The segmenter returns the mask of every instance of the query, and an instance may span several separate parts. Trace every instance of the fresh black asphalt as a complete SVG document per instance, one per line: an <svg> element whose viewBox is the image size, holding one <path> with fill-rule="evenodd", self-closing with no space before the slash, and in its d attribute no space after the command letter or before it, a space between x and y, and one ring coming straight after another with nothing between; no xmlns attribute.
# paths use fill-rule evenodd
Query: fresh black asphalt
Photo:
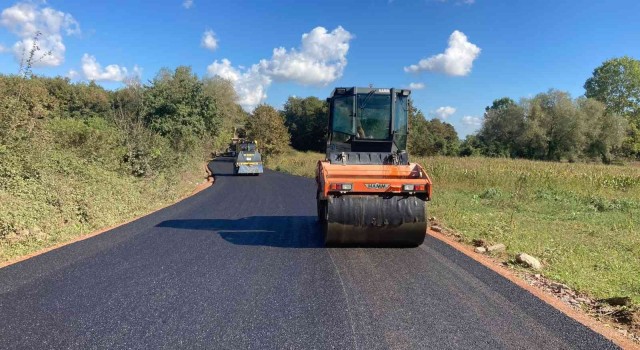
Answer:
<svg viewBox="0 0 640 350"><path fill-rule="evenodd" d="M175 349L179 348L238 349L502 349L596 349L617 348L611 342L574 321L497 274L430 236L421 247L408 249L323 248L315 216L315 181L270 171L258 177L231 176L232 163L223 158L210 163L216 179L213 186L177 204L100 235L0 269L0 349Z"/></svg>

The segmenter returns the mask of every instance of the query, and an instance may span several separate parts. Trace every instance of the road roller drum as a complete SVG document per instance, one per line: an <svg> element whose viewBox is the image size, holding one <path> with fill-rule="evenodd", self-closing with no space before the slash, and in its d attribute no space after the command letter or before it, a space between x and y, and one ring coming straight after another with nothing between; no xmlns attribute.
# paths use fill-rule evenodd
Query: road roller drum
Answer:
<svg viewBox="0 0 640 350"><path fill-rule="evenodd" d="M329 198L326 203L327 209L323 231L326 245L334 246L338 245L353 246L417 246L423 243L427 225L425 200L414 196L382 196L360 195L346 195Z"/></svg>

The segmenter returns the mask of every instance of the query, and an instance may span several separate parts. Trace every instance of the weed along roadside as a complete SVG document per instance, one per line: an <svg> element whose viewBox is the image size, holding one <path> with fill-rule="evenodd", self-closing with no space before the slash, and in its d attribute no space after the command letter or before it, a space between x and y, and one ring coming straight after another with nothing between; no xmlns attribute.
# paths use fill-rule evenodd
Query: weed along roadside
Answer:
<svg viewBox="0 0 640 350"><path fill-rule="evenodd" d="M205 189L213 184L213 178L208 166L208 161L198 166L196 162L185 169L180 175L178 179L169 186L165 184L160 187L142 186L143 190L129 194L128 200L137 200L138 206L130 212L121 212L116 216L108 216L96 222L73 226L67 225L55 226L55 221L47 221L47 218L42 218L42 224L29 229L24 229L17 233L10 234L0 241L0 268L13 264L66 245L95 236L138 219L144 216L173 204ZM95 208L106 215L114 215L110 211L114 198L94 203ZM116 200L123 200L122 193ZM145 197L151 199L145 201Z"/></svg>
<svg viewBox="0 0 640 350"><path fill-rule="evenodd" d="M434 197L427 207L428 213L437 223L441 232L490 256L525 276L540 276L531 283L558 292L554 295L575 303L576 308L591 309L598 318L618 321L629 332L637 331L640 300L640 226L637 220L640 215L640 177L633 166L610 166L594 164L556 163L489 158L414 157L413 161L423 164L434 181ZM322 159L323 154L292 151L268 160L267 166L272 169L300 176L313 177L317 160ZM626 296L626 305L609 305L605 300Z"/></svg>

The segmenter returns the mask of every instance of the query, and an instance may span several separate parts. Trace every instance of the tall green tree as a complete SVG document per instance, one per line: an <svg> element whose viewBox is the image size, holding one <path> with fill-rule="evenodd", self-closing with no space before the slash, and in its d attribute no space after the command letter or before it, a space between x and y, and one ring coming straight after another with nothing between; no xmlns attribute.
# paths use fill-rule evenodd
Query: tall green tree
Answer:
<svg viewBox="0 0 640 350"><path fill-rule="evenodd" d="M419 156L424 156L428 154L428 123L422 111L414 106L413 101L409 99L408 117L409 127L409 133L407 143L408 143L407 147L410 155Z"/></svg>
<svg viewBox="0 0 640 350"><path fill-rule="evenodd" d="M504 98L497 99L493 101L491 106L489 106L485 107L485 112L493 111L497 111L504 110L510 107L516 106L516 102L510 98L508 97L502 97Z"/></svg>
<svg viewBox="0 0 640 350"><path fill-rule="evenodd" d="M452 125L437 119L427 120L422 111L415 107L412 100L410 100L408 113L410 130L408 138L408 150L411 155L420 156L427 156L442 155L451 156L458 155L460 145L457 133Z"/></svg>
<svg viewBox="0 0 640 350"><path fill-rule="evenodd" d="M620 147L625 137L625 132L627 129L627 123L625 119L620 117L616 114L610 113L606 111L606 106L601 102L594 99L584 98L577 99L578 112L584 124L584 141L583 153L586 158L600 158L605 163L610 163L613 157L612 153Z"/></svg>
<svg viewBox="0 0 640 350"><path fill-rule="evenodd" d="M155 78L145 95L146 99L145 103L147 110L145 119L151 129L170 139L174 148L180 151L187 151L194 148L205 137L215 137L220 121L213 96L205 95L203 89L203 84L189 67L182 66L177 68L173 72L166 69L161 70Z"/></svg>
<svg viewBox="0 0 640 350"><path fill-rule="evenodd" d="M237 102L238 96L231 81L220 77L221 76L214 76L216 77L204 79L203 84L203 88L205 96L211 97L215 102L218 114L221 120L220 122L219 131L212 144L214 151L221 151L227 147L230 140L233 136L234 128L245 124L248 115Z"/></svg>
<svg viewBox="0 0 640 350"><path fill-rule="evenodd" d="M525 115L524 108L518 105L509 98L501 98L493 102L492 106L486 107L486 111L484 117L484 121L481 128L478 133L478 140L482 145L482 153L487 156L500 157L514 157L518 156L518 139L525 125Z"/></svg>
<svg viewBox="0 0 640 350"><path fill-rule="evenodd" d="M428 135L427 140L427 155L435 155L454 156L458 155L460 143L457 133L453 125L435 118L427 122L427 129Z"/></svg>
<svg viewBox="0 0 640 350"><path fill-rule="evenodd" d="M246 131L248 138L257 141L259 150L266 156L283 153L289 147L290 141L290 136L286 127L283 116L273 107L265 104L262 104L255 108L252 114L247 120Z"/></svg>
<svg viewBox="0 0 640 350"><path fill-rule="evenodd" d="M593 98L605 104L607 112L616 114L625 117L628 123L627 134L621 150L625 155L640 157L640 60L625 56L623 57L611 59L604 62L594 70L592 76L585 83L585 96L589 98Z"/></svg>
<svg viewBox="0 0 640 350"><path fill-rule="evenodd" d="M326 101L313 97L301 98L290 96L284 106L283 113L286 125L291 135L291 146L299 150L324 152L326 148L326 139L328 123L328 107Z"/></svg>
<svg viewBox="0 0 640 350"><path fill-rule="evenodd" d="M524 130L528 130L535 126L541 132L534 134L538 141L542 141L542 144L535 146L543 146L545 153L543 159L560 161L562 159L574 160L578 157L585 141L584 134L584 115L579 114L575 104L568 93L555 90L550 90L546 93L541 93L535 96L529 103L530 107L526 118L528 123L524 126Z"/></svg>

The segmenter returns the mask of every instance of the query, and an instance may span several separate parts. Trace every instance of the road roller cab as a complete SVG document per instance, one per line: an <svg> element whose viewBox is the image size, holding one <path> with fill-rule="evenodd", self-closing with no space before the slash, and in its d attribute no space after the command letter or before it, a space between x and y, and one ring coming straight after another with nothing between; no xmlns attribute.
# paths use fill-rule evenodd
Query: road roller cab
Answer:
<svg viewBox="0 0 640 350"><path fill-rule="evenodd" d="M427 226L426 201L431 199L432 183L426 172L420 165L409 162L409 156L406 150L408 130L408 98L411 92L406 89L354 88L336 88L327 100L329 104L329 123L326 159L318 162L316 171L318 216L327 245L398 246L419 246L424 240Z"/></svg>

